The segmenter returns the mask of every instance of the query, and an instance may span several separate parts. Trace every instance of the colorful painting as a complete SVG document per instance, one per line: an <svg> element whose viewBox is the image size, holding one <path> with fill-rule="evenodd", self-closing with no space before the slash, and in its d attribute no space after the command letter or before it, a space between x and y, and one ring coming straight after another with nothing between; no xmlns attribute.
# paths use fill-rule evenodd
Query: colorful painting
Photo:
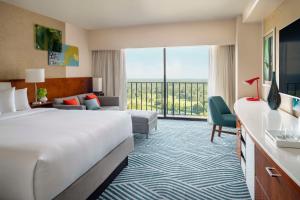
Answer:
<svg viewBox="0 0 300 200"><path fill-rule="evenodd" d="M63 45L64 61L64 65L67 66L79 66L79 52L78 47L67 45Z"/></svg>
<svg viewBox="0 0 300 200"><path fill-rule="evenodd" d="M54 52L50 51L48 53L48 65L51 66L64 66L64 54L61 52L62 53L58 52Z"/></svg>
<svg viewBox="0 0 300 200"><path fill-rule="evenodd" d="M67 45L63 45L62 51L61 53L57 52L49 51L48 54L48 64L51 66L79 66L79 54L78 47Z"/></svg>
<svg viewBox="0 0 300 200"><path fill-rule="evenodd" d="M46 50L54 52L61 52L62 50L62 32L58 30L41 26L36 24L34 27L35 27L35 45L36 49L42 50Z"/></svg>
<svg viewBox="0 0 300 200"><path fill-rule="evenodd" d="M294 111L298 113L300 113L300 99L293 98L292 102L292 106L293 110Z"/></svg>
<svg viewBox="0 0 300 200"><path fill-rule="evenodd" d="M275 39L275 30L272 30L264 36L263 45L263 79L264 83L270 83L270 82L272 79L272 73L275 69L274 63L275 59L274 57L275 53L275 47L274 43Z"/></svg>

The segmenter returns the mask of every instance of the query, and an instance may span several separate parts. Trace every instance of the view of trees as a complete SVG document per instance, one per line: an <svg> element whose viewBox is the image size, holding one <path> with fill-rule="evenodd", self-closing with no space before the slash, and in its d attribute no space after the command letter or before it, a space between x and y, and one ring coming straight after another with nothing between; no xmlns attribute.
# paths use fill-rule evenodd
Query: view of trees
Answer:
<svg viewBox="0 0 300 200"><path fill-rule="evenodd" d="M167 108L167 115L174 115L178 116L183 115L198 117L207 117L207 82L185 81L173 81L171 82L167 82L167 100L166 104ZM160 114L163 114L164 107L164 87L163 82L153 81L146 82L140 81L128 81L127 88L127 101L128 109L145 110L151 110L156 111Z"/></svg>

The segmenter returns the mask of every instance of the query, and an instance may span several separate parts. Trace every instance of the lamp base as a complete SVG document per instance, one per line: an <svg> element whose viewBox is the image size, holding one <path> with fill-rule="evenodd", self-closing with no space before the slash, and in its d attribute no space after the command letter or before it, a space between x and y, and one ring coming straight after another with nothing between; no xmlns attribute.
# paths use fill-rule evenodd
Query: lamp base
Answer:
<svg viewBox="0 0 300 200"><path fill-rule="evenodd" d="M258 97L249 97L245 99L248 101L260 101L260 98Z"/></svg>

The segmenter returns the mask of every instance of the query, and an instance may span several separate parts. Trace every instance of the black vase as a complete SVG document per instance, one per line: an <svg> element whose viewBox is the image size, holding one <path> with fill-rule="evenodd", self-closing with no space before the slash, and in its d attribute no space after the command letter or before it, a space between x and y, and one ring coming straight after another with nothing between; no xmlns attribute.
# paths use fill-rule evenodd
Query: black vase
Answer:
<svg viewBox="0 0 300 200"><path fill-rule="evenodd" d="M276 76L274 71L272 74L272 81L270 90L268 96L267 100L268 102L269 107L273 110L277 110L281 103L281 97L279 93L279 91L276 81Z"/></svg>

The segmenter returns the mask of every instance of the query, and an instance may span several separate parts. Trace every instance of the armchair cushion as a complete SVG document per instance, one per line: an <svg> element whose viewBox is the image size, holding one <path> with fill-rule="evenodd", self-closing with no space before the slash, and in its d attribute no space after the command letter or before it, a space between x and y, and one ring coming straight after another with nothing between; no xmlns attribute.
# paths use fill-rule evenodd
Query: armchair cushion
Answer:
<svg viewBox="0 0 300 200"><path fill-rule="evenodd" d="M101 104L99 98L94 94L89 94L91 95L87 95L85 99L86 100L96 99L97 102L99 107L101 106Z"/></svg>
<svg viewBox="0 0 300 200"><path fill-rule="evenodd" d="M53 104L53 107L58 109L69 110L86 110L86 106L82 105L69 105L57 104Z"/></svg>
<svg viewBox="0 0 300 200"><path fill-rule="evenodd" d="M100 96L98 97L101 103L102 108L103 107L108 106L119 106L119 97L111 96L112 97L106 96Z"/></svg>
<svg viewBox="0 0 300 200"><path fill-rule="evenodd" d="M69 96L69 97L55 98L53 103L55 104L59 104L63 105L63 102L64 100L75 99L77 102L79 106L80 102L77 96Z"/></svg>
<svg viewBox="0 0 300 200"><path fill-rule="evenodd" d="M104 106L100 107L100 110L119 110L121 109L117 106Z"/></svg>
<svg viewBox="0 0 300 200"><path fill-rule="evenodd" d="M98 103L96 98L91 99L85 100L85 104L87 109L90 110L99 110L100 108L99 104Z"/></svg>
<svg viewBox="0 0 300 200"><path fill-rule="evenodd" d="M84 105L85 103L86 98L88 95L92 95L94 93L84 93L86 94L81 94L77 95L78 98L81 105Z"/></svg>
<svg viewBox="0 0 300 200"><path fill-rule="evenodd" d="M233 114L223 114L222 117L223 117L223 121L222 126L235 128L236 126L236 116Z"/></svg>
<svg viewBox="0 0 300 200"><path fill-rule="evenodd" d="M209 107L211 118L214 124L216 125L230 127L236 128L236 116L232 114L230 110L226 104L222 97L218 96L211 96L213 97L209 97L208 104L209 102Z"/></svg>
<svg viewBox="0 0 300 200"><path fill-rule="evenodd" d="M74 98L71 98L73 99L64 99L63 102L64 105L76 105L74 106L79 105L78 101Z"/></svg>

